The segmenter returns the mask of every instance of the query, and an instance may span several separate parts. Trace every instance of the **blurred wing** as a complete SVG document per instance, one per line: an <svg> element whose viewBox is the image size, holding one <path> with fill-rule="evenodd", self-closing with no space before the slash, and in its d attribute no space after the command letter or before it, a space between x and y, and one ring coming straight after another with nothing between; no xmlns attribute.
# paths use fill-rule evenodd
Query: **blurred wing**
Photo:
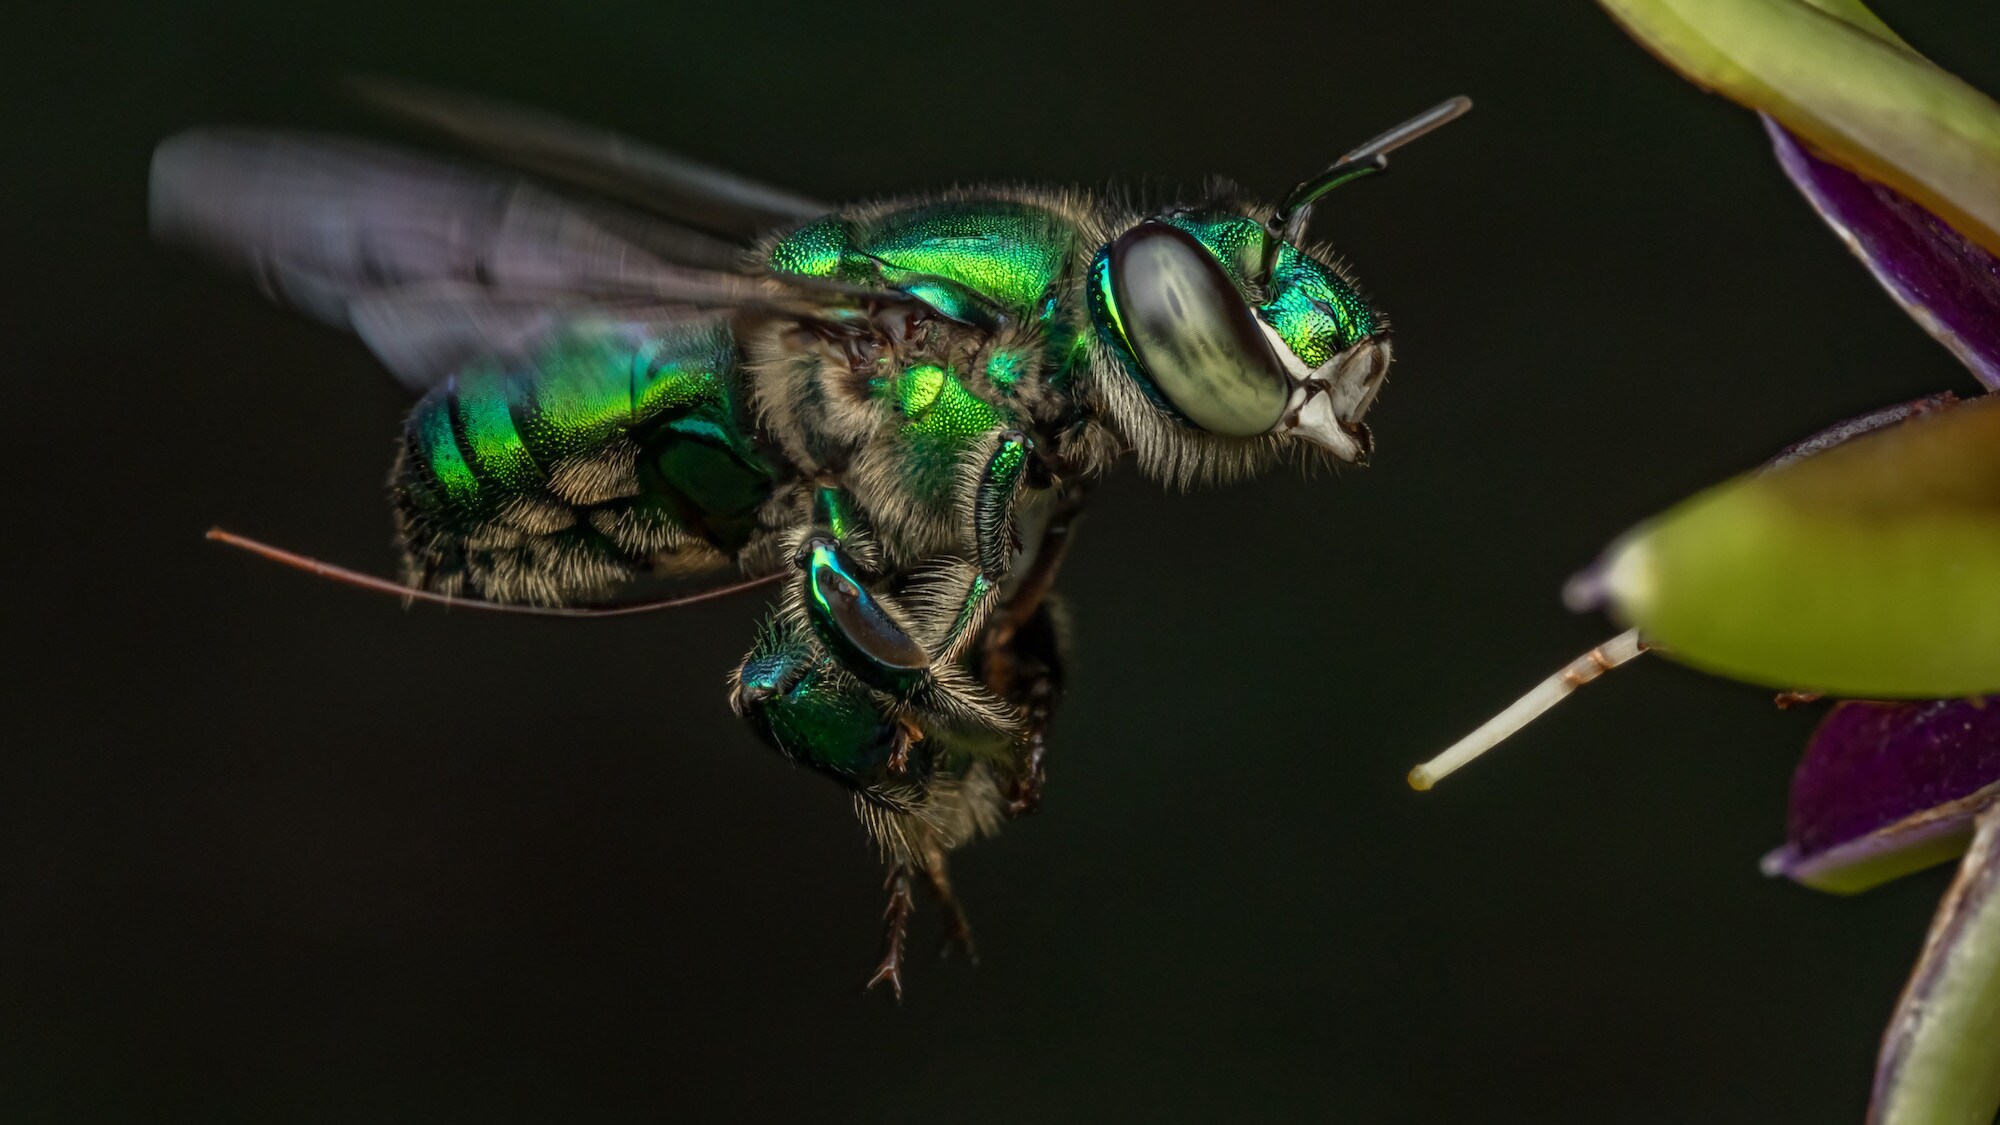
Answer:
<svg viewBox="0 0 2000 1125"><path fill-rule="evenodd" d="M363 100L388 113L451 138L486 157L644 209L703 230L743 239L832 212L831 206L706 165L608 131L584 125L548 113L393 80L366 77L353 82Z"/></svg>
<svg viewBox="0 0 2000 1125"><path fill-rule="evenodd" d="M577 298L507 295L454 281L415 285L361 294L348 305L350 327L401 383L417 391L430 387L479 358L513 359L530 355L537 344L562 324L589 313L590 305Z"/></svg>
<svg viewBox="0 0 2000 1125"><path fill-rule="evenodd" d="M805 278L740 273L718 266L741 262L741 251L728 243L607 206L597 208L529 184L380 145L328 137L260 131L202 130L171 137L155 152L151 177L150 221L157 237L206 252L253 274L267 295L335 326L357 332L404 383L420 391L474 355L515 350L561 318L594 308L752 309L802 319L891 295Z"/></svg>
<svg viewBox="0 0 2000 1125"><path fill-rule="evenodd" d="M401 383L420 392L459 372L475 359L524 360L537 356L541 344L559 330L572 330L581 324L638 326L647 336L681 325L715 322L729 313L696 306L595 300L560 294L544 296L498 294L480 287L446 282L414 285L364 294L349 304L350 327Z"/></svg>

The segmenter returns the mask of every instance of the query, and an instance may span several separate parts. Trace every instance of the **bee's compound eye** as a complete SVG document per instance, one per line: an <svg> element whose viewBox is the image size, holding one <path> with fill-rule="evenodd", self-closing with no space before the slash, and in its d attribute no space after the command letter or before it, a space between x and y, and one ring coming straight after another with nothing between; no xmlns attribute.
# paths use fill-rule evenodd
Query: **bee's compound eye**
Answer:
<svg viewBox="0 0 2000 1125"><path fill-rule="evenodd" d="M1212 255L1188 233L1164 223L1148 221L1123 234L1109 249L1107 266L1118 320L1127 345L1160 395L1196 427L1222 436L1247 437L1270 431L1279 421L1290 397L1290 380L1247 303Z"/></svg>

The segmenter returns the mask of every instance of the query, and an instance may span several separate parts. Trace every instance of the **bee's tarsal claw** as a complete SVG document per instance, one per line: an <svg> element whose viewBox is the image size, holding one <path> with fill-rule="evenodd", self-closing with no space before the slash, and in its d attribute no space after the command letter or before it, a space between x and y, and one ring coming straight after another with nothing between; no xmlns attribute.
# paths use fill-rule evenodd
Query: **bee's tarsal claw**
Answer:
<svg viewBox="0 0 2000 1125"><path fill-rule="evenodd" d="M886 955L874 974L864 987L864 992L871 991L881 984L887 984L895 1001L900 1005L903 995L900 977L900 951L892 955Z"/></svg>

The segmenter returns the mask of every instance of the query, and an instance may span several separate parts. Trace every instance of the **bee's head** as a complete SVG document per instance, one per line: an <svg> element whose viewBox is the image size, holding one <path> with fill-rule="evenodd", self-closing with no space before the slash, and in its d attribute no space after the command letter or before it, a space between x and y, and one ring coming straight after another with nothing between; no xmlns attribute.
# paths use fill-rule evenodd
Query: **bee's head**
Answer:
<svg viewBox="0 0 2000 1125"><path fill-rule="evenodd" d="M1222 439L1257 439L1267 435L1310 441L1344 462L1365 461L1371 442L1362 421L1391 360L1386 320L1338 269L1271 233L1263 220L1218 209L1173 210L1136 224L1102 249L1093 262L1088 282L1093 321L1129 375L1155 407L1185 426Z"/></svg>
<svg viewBox="0 0 2000 1125"><path fill-rule="evenodd" d="M1301 183L1275 212L1263 218L1226 203L1172 209L1133 224L1097 252L1086 282L1093 324L1128 379L1107 379L1106 397L1143 462L1168 475L1187 477L1261 462L1303 441L1344 462L1365 462L1373 443L1362 421L1386 375L1391 356L1386 320L1330 260L1303 247L1301 237L1313 203L1334 187L1386 167L1386 152L1454 118L1471 106L1462 98L1446 102L1349 153L1318 176Z"/></svg>

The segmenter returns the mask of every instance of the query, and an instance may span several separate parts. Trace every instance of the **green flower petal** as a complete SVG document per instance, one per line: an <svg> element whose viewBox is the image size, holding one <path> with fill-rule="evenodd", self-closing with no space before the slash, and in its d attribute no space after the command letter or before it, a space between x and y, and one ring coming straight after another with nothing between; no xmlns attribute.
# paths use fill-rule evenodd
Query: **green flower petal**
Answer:
<svg viewBox="0 0 2000 1125"><path fill-rule="evenodd" d="M1914 49L1862 3L1857 0L1803 0L1807 4L1877 38L1914 53Z"/></svg>
<svg viewBox="0 0 2000 1125"><path fill-rule="evenodd" d="M1932 926L1923 954L1885 1035L1869 1120L1883 1125L1988 1125L2000 1109L2000 808L1987 813Z"/></svg>
<svg viewBox="0 0 2000 1125"><path fill-rule="evenodd" d="M1693 82L1771 116L1840 165L1897 189L1990 251L2000 254L2000 104L1914 52L1855 0L1602 0L1601 4L1637 40Z"/></svg>
<svg viewBox="0 0 2000 1125"><path fill-rule="evenodd" d="M1615 543L1602 564L1572 584L1573 604L1604 602L1667 655L1710 671L1761 684L1863 698L1938 698L2000 692L2000 396L1984 396L1764 472L1748 475L1701 493Z"/></svg>

